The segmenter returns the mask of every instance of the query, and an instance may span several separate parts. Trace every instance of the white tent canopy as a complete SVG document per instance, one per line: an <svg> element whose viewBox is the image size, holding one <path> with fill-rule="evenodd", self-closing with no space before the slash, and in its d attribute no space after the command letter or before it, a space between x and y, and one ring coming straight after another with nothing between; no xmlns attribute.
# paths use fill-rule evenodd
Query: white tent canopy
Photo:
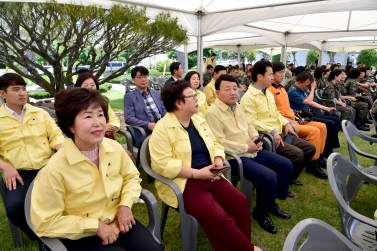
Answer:
<svg viewBox="0 0 377 251"><path fill-rule="evenodd" d="M202 47L217 47L228 48L239 52L252 49L281 47L282 59L286 55L288 47L292 47L308 49L316 49L321 51L330 50L334 51L338 50L347 51L357 48L376 48L375 41L377 34L377 0L275 0L253 1L204 0L86 0L56 0L60 3L95 4L108 8L116 3L134 4L147 7L147 15L152 18L162 11L169 11L173 17L177 17L181 25L191 36L195 36L197 40L191 40L184 51L192 51L198 49L198 69L202 70ZM45 2L45 0L25 0L23 2ZM352 41L350 37L360 37Z"/></svg>

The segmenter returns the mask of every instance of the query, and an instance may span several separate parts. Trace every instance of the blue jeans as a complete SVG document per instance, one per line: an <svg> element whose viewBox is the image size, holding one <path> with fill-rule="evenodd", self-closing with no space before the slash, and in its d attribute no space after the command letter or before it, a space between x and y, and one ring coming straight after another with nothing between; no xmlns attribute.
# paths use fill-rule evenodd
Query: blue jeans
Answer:
<svg viewBox="0 0 377 251"><path fill-rule="evenodd" d="M257 207L262 210L273 211L275 207L275 198L286 200L288 190L291 180L293 168L291 161L284 157L277 154L264 150L260 150L255 158L240 157L243 164L243 170L245 178L250 181L256 186L257 200ZM229 162L232 167L232 175L238 175L237 161L234 159L229 160Z"/></svg>

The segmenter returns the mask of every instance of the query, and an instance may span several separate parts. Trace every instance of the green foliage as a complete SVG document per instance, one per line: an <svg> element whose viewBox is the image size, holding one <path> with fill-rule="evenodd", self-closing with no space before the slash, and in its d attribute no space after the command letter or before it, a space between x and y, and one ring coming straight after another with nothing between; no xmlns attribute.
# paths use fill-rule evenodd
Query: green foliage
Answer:
<svg viewBox="0 0 377 251"><path fill-rule="evenodd" d="M249 63L250 63L256 60L256 51L254 50L249 50L251 51L247 51L245 56L247 59Z"/></svg>
<svg viewBox="0 0 377 251"><path fill-rule="evenodd" d="M309 50L307 55L306 58L306 63L307 65L311 65L315 63L315 62L318 58L319 56L319 52L314 50Z"/></svg>
<svg viewBox="0 0 377 251"><path fill-rule="evenodd" d="M362 50L359 55L357 59L357 61L359 61L366 65L367 66L375 66L377 63L377 50L375 49L371 49L367 50Z"/></svg>
<svg viewBox="0 0 377 251"><path fill-rule="evenodd" d="M21 2L0 2L0 61L20 75L27 78L52 94L64 88L64 84L68 85L73 84L73 79L77 75L76 67L81 65L90 64L90 68L98 79L104 73L108 62L117 60L126 60L126 65L108 76L100 80L100 84L107 82L124 74L130 67L138 64L142 59L170 50L187 41L186 31L178 24L178 20L165 11L150 19L146 14L146 8L141 8L135 5L127 4L116 4L107 9L94 5L59 4L55 0L47 3ZM47 64L53 67L54 72L50 73L41 66ZM48 80L39 75L36 69L43 71ZM22 68L28 70L23 73Z"/></svg>
<svg viewBox="0 0 377 251"><path fill-rule="evenodd" d="M43 91L39 91L35 92L32 92L27 95L30 97L36 99L40 99L51 98L52 96L49 92Z"/></svg>
<svg viewBox="0 0 377 251"><path fill-rule="evenodd" d="M194 68L197 64L197 54L195 53L192 53L188 54L188 69L190 69Z"/></svg>
<svg viewBox="0 0 377 251"><path fill-rule="evenodd" d="M101 84L99 87L101 93L104 93L108 91L112 88L112 85L109 83L104 83L106 84Z"/></svg>
<svg viewBox="0 0 377 251"><path fill-rule="evenodd" d="M272 62L280 62L280 60L281 54L275 54L277 55L273 55L272 58Z"/></svg>
<svg viewBox="0 0 377 251"><path fill-rule="evenodd" d="M166 64L166 72L170 72L169 69L169 67L172 62L170 59L168 59L161 61L157 61L156 63L156 67L159 72L163 72L165 66Z"/></svg>
<svg viewBox="0 0 377 251"><path fill-rule="evenodd" d="M176 61L178 57L177 56L177 51L175 50L171 50L167 52L167 57L170 59L174 61Z"/></svg>

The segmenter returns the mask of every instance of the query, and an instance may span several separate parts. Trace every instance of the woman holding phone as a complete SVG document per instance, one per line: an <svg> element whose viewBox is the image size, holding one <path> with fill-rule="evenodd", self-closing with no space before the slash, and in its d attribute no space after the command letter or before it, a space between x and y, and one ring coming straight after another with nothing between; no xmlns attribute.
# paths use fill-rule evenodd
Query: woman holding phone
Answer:
<svg viewBox="0 0 377 251"><path fill-rule="evenodd" d="M166 84L161 91L161 98L168 113L157 124L150 139L149 145L151 158L151 165L153 170L176 183L182 192L186 212L196 218L205 232L215 250L219 251L246 250L262 250L250 243L251 235L251 229L250 214L246 197L221 175L221 172L211 172L211 169L218 169L223 168L224 154L224 148L216 140L205 119L197 115L198 107L198 100L195 92L187 81L181 80ZM174 207L178 207L178 202L172 190L160 182L156 181L156 186L159 197L168 205Z"/></svg>

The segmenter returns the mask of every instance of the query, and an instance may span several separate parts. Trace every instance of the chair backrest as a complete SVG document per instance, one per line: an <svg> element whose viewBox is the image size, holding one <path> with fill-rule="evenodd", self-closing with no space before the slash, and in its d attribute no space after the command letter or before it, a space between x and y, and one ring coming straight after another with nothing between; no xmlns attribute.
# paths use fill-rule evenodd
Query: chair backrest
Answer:
<svg viewBox="0 0 377 251"><path fill-rule="evenodd" d="M124 86L125 88L125 93L127 93L131 91L131 84L135 84L132 81L126 78L122 78L124 79L121 79L120 84Z"/></svg>
<svg viewBox="0 0 377 251"><path fill-rule="evenodd" d="M372 109L370 109L369 111L370 119L371 117L376 125L377 123L377 118L373 116L372 111Z"/></svg>
<svg viewBox="0 0 377 251"><path fill-rule="evenodd" d="M354 140L355 136L372 143L377 143L377 139L370 137L367 136L361 133L350 121L344 120L342 122L342 129L346 138L348 146L349 155L352 162L353 163L359 167L361 167L359 163L358 164L357 153L358 153L366 157L369 157L374 158L371 156L367 156L371 154L362 151L355 145Z"/></svg>
<svg viewBox="0 0 377 251"><path fill-rule="evenodd" d="M42 106L38 106L38 108L45 110L53 119L57 119L55 112L55 111L47 107Z"/></svg>
<svg viewBox="0 0 377 251"><path fill-rule="evenodd" d="M377 185L377 177L373 178L372 176L366 175L358 169L355 165L342 155L338 153L332 153L327 160L327 168L330 186L338 202L343 235L344 234L350 241L356 242L352 235L350 232L353 230L357 230L355 226L357 221L370 226L372 230L377 227L377 222L354 211L350 206L352 199L353 185L350 180L355 177L360 180L368 182ZM365 232L363 233L369 235L355 243L359 246L370 246L374 239L374 251L377 247L374 232L369 233ZM365 239L372 239L369 241L365 241Z"/></svg>
<svg viewBox="0 0 377 251"><path fill-rule="evenodd" d="M315 95L316 95L318 99L322 99L323 91L322 89L316 89L315 91Z"/></svg>
<svg viewBox="0 0 377 251"><path fill-rule="evenodd" d="M315 251L319 250L324 251L332 251L336 250L349 251L361 251L361 249L354 244L343 235L334 228L328 224L322 221L317 219L310 218L301 221L292 229L286 239L284 244L283 251ZM297 245L304 234L307 234L307 238L301 245L297 250Z"/></svg>

